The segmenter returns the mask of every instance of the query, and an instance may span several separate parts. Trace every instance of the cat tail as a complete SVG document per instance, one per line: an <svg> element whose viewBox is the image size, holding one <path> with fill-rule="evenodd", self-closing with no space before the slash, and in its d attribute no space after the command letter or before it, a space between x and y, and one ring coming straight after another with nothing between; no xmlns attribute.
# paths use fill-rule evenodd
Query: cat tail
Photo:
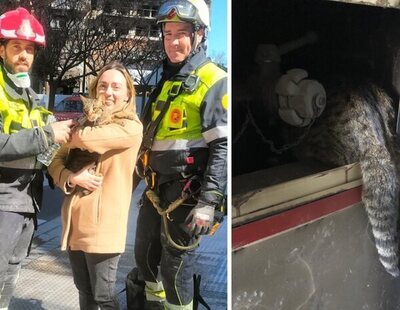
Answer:
<svg viewBox="0 0 400 310"><path fill-rule="evenodd" d="M369 152L361 159L360 164L362 172L363 184L362 199L364 203L375 241L376 248L379 256L379 260L388 273L395 277L400 275L398 264L399 262L397 226L398 216L399 192L399 185L396 166L392 160L388 151L386 148L377 148L377 152Z"/></svg>
<svg viewBox="0 0 400 310"><path fill-rule="evenodd" d="M398 224L399 198L400 185L399 180L398 149L394 132L392 127L395 121L395 117L392 100L384 90L374 85L368 85L369 87L362 88L366 107L365 111L369 111L369 117L372 122L366 136L374 137L375 142L366 140L360 148L360 165L362 170L363 180L363 190L362 197L370 223L380 261L388 273L395 277L400 276L399 262Z"/></svg>

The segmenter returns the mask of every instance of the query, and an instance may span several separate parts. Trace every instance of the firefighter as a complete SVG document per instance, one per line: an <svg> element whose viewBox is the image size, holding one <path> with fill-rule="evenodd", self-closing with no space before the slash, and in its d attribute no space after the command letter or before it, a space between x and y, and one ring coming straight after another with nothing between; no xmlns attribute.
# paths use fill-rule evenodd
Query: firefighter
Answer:
<svg viewBox="0 0 400 310"><path fill-rule="evenodd" d="M163 62L163 77L150 97L141 115L145 127L137 173L145 179L147 187L142 198L137 223L135 246L135 257L138 268L145 281L145 309L193 309L193 292L194 250L198 246L200 235L208 234L214 223L215 210L222 205L227 177L227 74L206 57L206 46L207 32L210 28L209 21L209 10L204 0L168 0L161 5L158 12L157 21L161 26L163 45L166 57ZM160 266L160 277L157 273Z"/></svg>
<svg viewBox="0 0 400 310"><path fill-rule="evenodd" d="M45 38L43 28L36 18L23 8L18 8L3 14L0 18L0 108L0 224L0 309L7 309L15 287L19 272L21 262L28 252L36 222L36 215L40 208L42 198L43 176L41 166L36 159L36 155L43 152L51 145L57 143L63 143L68 142L73 121L55 122L46 126L47 119L52 113L37 104L37 96L30 87L29 71L38 48L45 46Z"/></svg>

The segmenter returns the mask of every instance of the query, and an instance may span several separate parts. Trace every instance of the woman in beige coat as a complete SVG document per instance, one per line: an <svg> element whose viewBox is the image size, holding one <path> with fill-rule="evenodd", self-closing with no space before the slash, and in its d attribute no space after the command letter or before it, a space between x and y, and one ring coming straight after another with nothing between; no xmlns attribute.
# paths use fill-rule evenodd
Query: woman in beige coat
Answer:
<svg viewBox="0 0 400 310"><path fill-rule="evenodd" d="M118 261L125 248L127 229L128 215L132 190L132 175L134 170L137 154L142 140L142 126L138 118L131 120L125 120L123 124L112 123L91 127L86 127L79 129L73 134L69 143L62 147L49 167L49 173L53 177L55 184L61 188L66 195L62 207L62 220L63 226L61 248L68 251L74 278L75 284L79 291L80 309L118 309L118 303L114 291ZM135 92L132 80L126 69L120 63L114 62L105 66L91 85L89 92L92 99L101 96L105 99L105 104L110 113L124 109L135 111ZM75 148L79 148L100 154L100 158L97 164L97 175L93 174L91 165L86 167L75 173L67 169L65 165L69 150ZM90 191L90 195L83 195L81 190L77 190L78 186Z"/></svg>

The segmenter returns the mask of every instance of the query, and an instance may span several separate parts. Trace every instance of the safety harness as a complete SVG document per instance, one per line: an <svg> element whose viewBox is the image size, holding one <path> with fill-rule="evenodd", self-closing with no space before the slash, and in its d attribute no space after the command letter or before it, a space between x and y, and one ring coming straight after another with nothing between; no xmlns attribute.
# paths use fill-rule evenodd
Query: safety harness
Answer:
<svg viewBox="0 0 400 310"><path fill-rule="evenodd" d="M150 122L146 128L143 138L142 145L139 157L143 171L137 170L139 176L145 180L147 186L152 190L156 187L156 174L151 168L149 164L149 153L151 150L158 126L164 116L168 110L171 102L180 94L182 87L182 81L175 81L172 86L169 92L167 100L164 104L161 110L156 118Z"/></svg>

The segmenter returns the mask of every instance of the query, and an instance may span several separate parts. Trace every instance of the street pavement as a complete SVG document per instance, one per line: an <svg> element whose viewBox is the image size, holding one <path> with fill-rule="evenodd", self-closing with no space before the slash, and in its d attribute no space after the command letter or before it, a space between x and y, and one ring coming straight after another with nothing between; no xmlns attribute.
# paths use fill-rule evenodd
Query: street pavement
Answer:
<svg viewBox="0 0 400 310"><path fill-rule="evenodd" d="M60 250L60 235L61 231L60 208L63 194L58 189L54 190L45 185L43 210L39 216L39 226L33 241L30 256L24 260L17 286L14 296L9 307L10 310L35 310L39 309L58 310L66 310L79 309L78 296L77 290L74 285L68 258L66 252ZM203 237L201 244L197 250L195 274L202 274L200 293L212 310L220 310L227 309L227 224L226 218L222 225L212 237ZM128 227L128 234L125 253L122 254L118 269L116 291L120 292L118 296L122 310L126 308L126 297L123 291L125 284L125 278L127 274L135 265L133 253L137 214L138 212L137 203L144 188L142 183L135 192L131 203ZM201 305L198 309L205 309Z"/></svg>

